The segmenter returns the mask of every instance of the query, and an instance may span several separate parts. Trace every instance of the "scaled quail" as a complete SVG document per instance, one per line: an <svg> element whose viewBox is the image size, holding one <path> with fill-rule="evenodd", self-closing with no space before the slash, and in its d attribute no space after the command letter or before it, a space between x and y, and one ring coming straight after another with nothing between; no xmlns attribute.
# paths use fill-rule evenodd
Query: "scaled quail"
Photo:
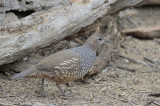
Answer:
<svg viewBox="0 0 160 106"><path fill-rule="evenodd" d="M104 34L103 34L100 32L96 31L95 34L92 35L82 46L69 49L58 52L51 55L45 58L35 65L30 68L23 71L22 72L11 77L11 79L17 79L22 78L28 76L30 76L42 78L41 93L44 94L44 87L43 89L44 83L44 79L52 80L52 81L56 82L56 85L61 92L64 97L66 95L59 85L60 84L65 84L72 81L83 78L86 75L93 64L95 60L96 56L97 49L101 47L101 46L104 42Z"/></svg>

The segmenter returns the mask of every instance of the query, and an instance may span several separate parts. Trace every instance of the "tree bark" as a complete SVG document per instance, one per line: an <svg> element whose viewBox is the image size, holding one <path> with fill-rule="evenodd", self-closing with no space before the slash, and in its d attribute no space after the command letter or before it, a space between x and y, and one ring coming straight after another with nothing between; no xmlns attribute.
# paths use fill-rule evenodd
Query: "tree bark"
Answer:
<svg viewBox="0 0 160 106"><path fill-rule="evenodd" d="M13 10L20 11L24 11L31 10L38 11L43 10L48 8L57 6L62 5L69 4L69 0L0 0L0 13L3 13L1 12L5 13L7 11Z"/></svg>
<svg viewBox="0 0 160 106"><path fill-rule="evenodd" d="M160 5L160 0L145 0L141 2L140 5Z"/></svg>

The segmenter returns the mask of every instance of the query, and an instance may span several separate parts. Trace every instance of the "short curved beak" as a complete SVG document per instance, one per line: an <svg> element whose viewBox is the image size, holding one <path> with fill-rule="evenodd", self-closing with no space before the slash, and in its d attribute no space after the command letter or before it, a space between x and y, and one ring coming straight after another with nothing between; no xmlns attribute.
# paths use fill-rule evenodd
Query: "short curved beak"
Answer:
<svg viewBox="0 0 160 106"><path fill-rule="evenodd" d="M109 39L105 38L105 42L109 42Z"/></svg>

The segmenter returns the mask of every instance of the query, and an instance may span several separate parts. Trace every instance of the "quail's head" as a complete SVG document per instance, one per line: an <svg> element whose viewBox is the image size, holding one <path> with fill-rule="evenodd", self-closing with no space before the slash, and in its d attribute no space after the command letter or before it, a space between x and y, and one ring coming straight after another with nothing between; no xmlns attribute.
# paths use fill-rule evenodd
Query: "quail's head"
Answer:
<svg viewBox="0 0 160 106"><path fill-rule="evenodd" d="M96 31L97 32L92 35L92 36L87 39L86 44L87 44L96 52L98 48L102 48L100 47L104 44L105 40L105 35L103 33Z"/></svg>

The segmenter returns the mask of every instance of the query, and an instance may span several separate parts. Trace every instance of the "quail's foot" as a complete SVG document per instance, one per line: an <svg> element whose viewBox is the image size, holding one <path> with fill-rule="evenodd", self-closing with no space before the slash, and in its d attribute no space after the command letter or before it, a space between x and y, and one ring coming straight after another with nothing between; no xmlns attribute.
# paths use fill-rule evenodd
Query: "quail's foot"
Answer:
<svg viewBox="0 0 160 106"><path fill-rule="evenodd" d="M67 87L73 87L73 83L72 82L68 82L67 84L66 82Z"/></svg>
<svg viewBox="0 0 160 106"><path fill-rule="evenodd" d="M69 97L74 97L71 95L69 95L64 92L58 83L56 83L57 88L59 89L62 95L60 96Z"/></svg>
<svg viewBox="0 0 160 106"><path fill-rule="evenodd" d="M90 84L90 82L88 82L88 81L84 79L80 79L79 81L83 84Z"/></svg>
<svg viewBox="0 0 160 106"><path fill-rule="evenodd" d="M35 92L37 95L37 97L46 97L47 95L44 91L40 89L39 91L35 91Z"/></svg>

